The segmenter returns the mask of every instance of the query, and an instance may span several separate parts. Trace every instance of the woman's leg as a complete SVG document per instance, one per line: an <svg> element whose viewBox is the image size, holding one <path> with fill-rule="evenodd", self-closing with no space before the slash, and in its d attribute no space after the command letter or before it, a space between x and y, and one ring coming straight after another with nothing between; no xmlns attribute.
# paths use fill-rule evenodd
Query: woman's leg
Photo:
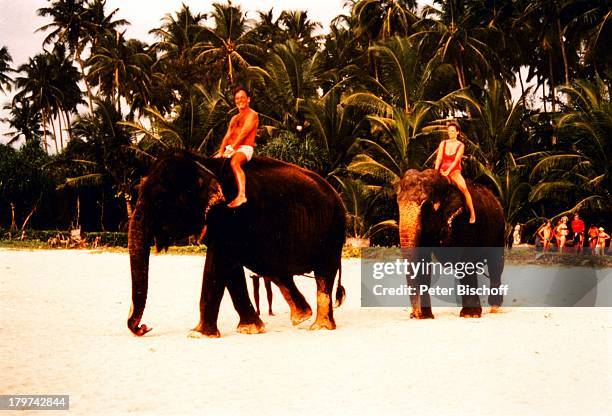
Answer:
<svg viewBox="0 0 612 416"><path fill-rule="evenodd" d="M459 170L452 172L449 176L452 181L464 195L466 202L466 204L470 212L470 217L469 221L472 225L476 221L476 217L471 196L468 189L465 181Z"/></svg>

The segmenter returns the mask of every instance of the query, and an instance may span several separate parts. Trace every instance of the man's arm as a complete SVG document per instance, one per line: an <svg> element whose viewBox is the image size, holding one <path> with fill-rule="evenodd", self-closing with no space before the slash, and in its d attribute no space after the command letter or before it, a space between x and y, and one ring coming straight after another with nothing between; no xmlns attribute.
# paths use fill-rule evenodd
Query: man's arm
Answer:
<svg viewBox="0 0 612 416"><path fill-rule="evenodd" d="M244 121L244 123L237 135L237 138L234 145L236 148L244 144L245 139L255 130L257 129L258 125L258 117L257 112L253 111L248 113Z"/></svg>
<svg viewBox="0 0 612 416"><path fill-rule="evenodd" d="M225 135L222 140L220 147L216 155L214 156L219 157L223 154L228 141L229 140L236 116L233 116L230 121L228 128Z"/></svg>

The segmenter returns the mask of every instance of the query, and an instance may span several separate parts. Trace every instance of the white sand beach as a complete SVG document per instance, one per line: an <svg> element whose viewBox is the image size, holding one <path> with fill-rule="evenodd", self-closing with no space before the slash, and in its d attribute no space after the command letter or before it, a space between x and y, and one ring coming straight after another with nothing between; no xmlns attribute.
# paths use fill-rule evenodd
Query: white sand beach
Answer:
<svg viewBox="0 0 612 416"><path fill-rule="evenodd" d="M186 334L198 323L198 306L204 260L203 256L152 255L149 297L142 322L154 330L138 339L125 327L130 304L129 255L75 251L0 251L0 394L70 394L70 413L83 415L122 414L288 415L419 414L448 415L580 415L609 414L612 391L612 308L504 308L500 314L485 313L481 319L459 319L458 308L435 310L436 320L411 321L405 308L360 308L360 265L358 260L343 261L343 283L347 291L347 302L335 312L337 331L308 331L311 320L295 328L291 326L288 307L275 287L274 316L262 315L268 332L254 336L236 333L238 318L226 293L219 317L220 339L190 339ZM313 308L316 304L314 280L298 276L295 280ZM268 311L262 286L262 311Z"/></svg>

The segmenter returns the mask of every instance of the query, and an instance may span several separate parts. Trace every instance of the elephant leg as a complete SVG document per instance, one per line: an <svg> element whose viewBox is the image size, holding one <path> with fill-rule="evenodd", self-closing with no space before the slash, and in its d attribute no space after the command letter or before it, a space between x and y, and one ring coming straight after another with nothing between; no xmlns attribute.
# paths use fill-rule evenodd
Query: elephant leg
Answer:
<svg viewBox="0 0 612 416"><path fill-rule="evenodd" d="M276 283L289 306L291 311L291 320L293 325L296 326L312 317L312 309L294 283L293 277L282 279L275 279L274 282Z"/></svg>
<svg viewBox="0 0 612 416"><path fill-rule="evenodd" d="M410 316L413 319L434 319L431 306L431 299L428 292L421 294L419 288L423 285L429 288L431 284L431 276L428 274L423 274L414 279L408 279L408 283L409 287L415 287L416 293L410 296L412 308Z"/></svg>
<svg viewBox="0 0 612 416"><path fill-rule="evenodd" d="M482 310L479 297L477 294L471 294L467 293L462 295L462 308L460 312L460 317L471 318L481 318ZM465 285L466 289L473 288L477 288L477 277L475 273L467 274L462 280L461 278L461 284Z"/></svg>
<svg viewBox="0 0 612 416"><path fill-rule="evenodd" d="M272 309L272 305L273 297L272 288L270 279L266 278L264 278L264 285L265 287L268 304L268 313L270 316L274 316Z"/></svg>
<svg viewBox="0 0 612 416"><path fill-rule="evenodd" d="M501 277L503 272L504 266L504 257L503 248L500 248L499 252L493 253L495 254L488 259L488 268L491 288L499 288L501 285ZM500 308L503 302L503 294L491 294L488 298L488 302L491 307L491 312L494 313Z"/></svg>
<svg viewBox="0 0 612 416"><path fill-rule="evenodd" d="M216 337L220 336L217 326L217 320L221 301L225 286L225 277L227 269L227 264L224 264L225 260L223 255L213 246L207 252L204 270L201 296L200 301L200 320L197 326L190 332L189 336L195 338L199 338L203 336Z"/></svg>
<svg viewBox="0 0 612 416"><path fill-rule="evenodd" d="M259 276L255 275L254 275L252 276L251 276L253 284L254 299L255 303L256 309L257 314L260 315L259 298Z"/></svg>
<svg viewBox="0 0 612 416"><path fill-rule="evenodd" d="M226 280L226 284L235 309L239 313L240 320L237 328L238 332L246 334L255 334L265 332L265 326L259 317L252 305L249 297L243 267L235 261L228 270L228 274Z"/></svg>
<svg viewBox="0 0 612 416"><path fill-rule="evenodd" d="M310 330L325 329L334 330L336 326L333 316L332 297L333 286L335 277L335 272L317 272L315 269L315 276L317 288L317 313L315 321L310 327Z"/></svg>

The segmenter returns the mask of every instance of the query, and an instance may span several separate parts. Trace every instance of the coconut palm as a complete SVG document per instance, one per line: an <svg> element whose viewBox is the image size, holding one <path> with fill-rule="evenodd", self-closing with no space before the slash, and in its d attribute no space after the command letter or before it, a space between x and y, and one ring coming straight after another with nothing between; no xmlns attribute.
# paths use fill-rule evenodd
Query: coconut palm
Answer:
<svg viewBox="0 0 612 416"><path fill-rule="evenodd" d="M109 99L104 101L96 100L95 114L79 115L73 124L75 139L66 151L66 155L82 168L81 175L67 178L64 185L77 188L85 186L101 186L108 184L112 186L118 196L124 200L128 220L132 211L131 200L132 190L138 180L138 164L133 152L128 151L131 144L131 137L122 125L118 124L123 118Z"/></svg>
<svg viewBox="0 0 612 416"><path fill-rule="evenodd" d="M540 159L531 174L532 181L537 183L529 198L535 202L546 199L558 200L570 206L569 210L576 210L583 206L604 207L608 208L612 202L612 105L607 87L600 78L593 81L577 81L570 86L562 86L562 91L571 97L570 106L566 114L561 115L558 122L561 143L567 143L568 149L564 151L539 154Z"/></svg>
<svg viewBox="0 0 612 416"><path fill-rule="evenodd" d="M18 90L14 101L30 100L34 109L41 112L43 131L43 146L47 151L47 132L46 127L50 126L53 131L53 138L57 152L63 147L63 130L62 125L69 128L70 113L76 113L77 106L82 103L82 94L78 86L80 79L80 74L66 55L66 51L63 44L57 44L52 53L39 54L29 59L27 63L20 66L17 71L24 74L16 78L15 83ZM57 142L58 135L55 130L54 117L58 120L60 145Z"/></svg>
<svg viewBox="0 0 612 416"><path fill-rule="evenodd" d="M286 40L292 40L305 49L308 56L312 56L318 49L317 38L314 34L314 32L322 27L320 23L312 21L308 19L307 11L299 10L294 10L292 11L283 11L279 17L278 22L283 34L283 38Z"/></svg>
<svg viewBox="0 0 612 416"><path fill-rule="evenodd" d="M375 223L374 214L379 201L384 195L380 186L369 185L358 179L346 178L335 176L333 177L340 185L341 190L340 194L347 212L347 227L348 235L353 238L368 240L378 233L386 229L397 229L397 222L394 220L385 220Z"/></svg>
<svg viewBox="0 0 612 416"><path fill-rule="evenodd" d="M370 41L379 40L383 40L388 37L396 35L405 36L409 34L411 26L419 19L415 14L417 3L415 0L360 0L354 3L352 10L352 14L356 17L358 24L356 27L356 35L365 37Z"/></svg>
<svg viewBox="0 0 612 416"><path fill-rule="evenodd" d="M203 41L203 33L201 25L206 19L206 14L194 14L188 6L184 5L176 14L166 14L160 27L150 31L159 40L150 47L160 54L154 69L162 74L163 84L167 90L177 90L181 94L185 94L193 84L208 81L208 74L203 74L200 66L195 64L195 58L197 54L196 45Z"/></svg>
<svg viewBox="0 0 612 416"><path fill-rule="evenodd" d="M43 133L41 129L41 113L32 107L31 101L27 99L15 100L10 104L3 106L4 110L8 111L9 116L5 118L0 119L0 121L7 123L13 130L4 134L9 138L7 144L11 145L16 143L23 138L26 143L35 143L40 144Z"/></svg>
<svg viewBox="0 0 612 416"><path fill-rule="evenodd" d="M107 0L92 0L88 2L84 0L53 0L50 6L38 9L38 15L44 17L51 17L52 22L41 27L37 31L52 30L43 41L43 46L54 43L64 43L80 66L82 79L84 79L88 95L90 109L92 109L92 92L85 71L85 62L81 55L88 45L95 48L102 38L115 31L120 27L129 24L125 19L113 20L118 8L106 15L104 8Z"/></svg>
<svg viewBox="0 0 612 416"><path fill-rule="evenodd" d="M304 115L306 129L325 151L329 172L333 172L343 164L348 162L349 150L355 141L362 123L358 122L364 118L364 113L354 106L350 107L343 106L341 102L341 92L339 88L334 88L320 98L313 98L305 100L299 100L298 105L300 112Z"/></svg>
<svg viewBox="0 0 612 416"><path fill-rule="evenodd" d="M298 100L314 97L316 93L315 74L315 66L316 62L315 58L308 59L305 53L295 42L290 40L284 44L276 45L268 58L265 68L251 69L264 79L265 88L262 92L265 98L257 100L260 105L259 110L263 117L263 124L294 131L299 126L303 126L303 122L298 113Z"/></svg>
<svg viewBox="0 0 612 416"><path fill-rule="evenodd" d="M473 79L482 79L494 74L501 78L504 70L493 47L484 41L491 38L493 29L481 26L475 16L470 4L461 0L437 0L433 3L440 4L439 8L432 6L425 6L423 10L423 18L415 27L416 33L410 37L428 61L428 65L425 71L431 73L439 66L443 64L451 65L455 72L458 86L462 89L468 86Z"/></svg>
<svg viewBox="0 0 612 416"><path fill-rule="evenodd" d="M112 101L118 112L122 114L121 105L122 96L130 106L130 114L134 113L135 94L140 94L142 101L146 103L148 94L150 90L152 57L146 50L147 45L137 40L126 40L123 34L118 32L113 36L107 36L92 53L88 61L89 70L88 77L92 85L97 85L101 93Z"/></svg>
<svg viewBox="0 0 612 416"><path fill-rule="evenodd" d="M253 39L254 30L249 27L246 20L245 14L240 7L232 5L230 0L227 4L213 3L213 11L210 16L213 20L213 28L202 27L204 40L198 44L196 48L199 52L196 57L196 62L199 62L202 68L207 68L211 65L216 68L218 75L225 73L230 84L235 81L237 69L248 67L255 57L262 54L261 48L256 45Z"/></svg>
<svg viewBox="0 0 612 416"><path fill-rule="evenodd" d="M13 79L7 74L13 71L10 65L12 58L8 51L7 46L0 47L0 92L4 93L11 90L11 86Z"/></svg>

